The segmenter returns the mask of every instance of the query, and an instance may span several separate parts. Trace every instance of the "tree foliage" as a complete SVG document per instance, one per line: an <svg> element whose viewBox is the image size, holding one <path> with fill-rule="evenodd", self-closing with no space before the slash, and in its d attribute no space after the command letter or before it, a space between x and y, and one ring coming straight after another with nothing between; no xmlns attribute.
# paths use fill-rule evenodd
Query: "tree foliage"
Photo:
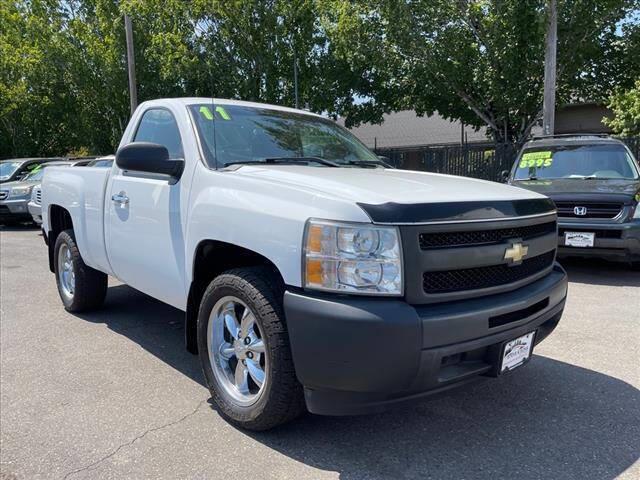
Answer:
<svg viewBox="0 0 640 480"><path fill-rule="evenodd" d="M323 3L326 28L336 56L361 75L355 81L345 78L351 88L339 88L353 98L364 97L363 103L341 101L350 124L380 120L382 113L405 108L415 109L419 114L432 114L435 110L445 117L459 120L476 127L487 127L498 141L523 141L541 113L544 72L544 44L546 32L547 13L546 0L368 0L354 3L348 0L328 0ZM558 8L558 103L587 99L600 101L608 97L615 85L627 84L639 75L638 60L640 43L628 41L628 31L619 32L618 24L640 5L634 0L560 0Z"/></svg>
<svg viewBox="0 0 640 480"><path fill-rule="evenodd" d="M130 116L123 16L127 12L133 19L139 101L168 96L213 96L261 101L294 106L294 62L298 69L300 105L318 112L345 116L348 124L380 120L385 112L408 108L427 114L437 111L442 115L479 128L488 125L497 140L522 140L539 114L542 94L546 0L41 0L0 0L0 156L57 155L86 148L93 153L112 153ZM624 23L640 0L559 0L559 102L583 99L604 101L616 90L630 89L640 74L640 37L637 20Z"/></svg>
<svg viewBox="0 0 640 480"><path fill-rule="evenodd" d="M617 91L612 97L608 107L614 112L613 118L607 118L603 119L608 126L610 126L615 133L625 136L631 136L640 135L640 79L636 81L634 88L625 91L621 90Z"/></svg>
<svg viewBox="0 0 640 480"><path fill-rule="evenodd" d="M293 72L295 57L299 71L301 104L315 105L311 99L315 84L320 81L317 58L325 41L316 24L315 4L310 0L192 0L0 0L0 23L9 26L0 32L0 157L26 155L53 155L84 147L95 153L112 153L129 118L129 106L123 14L128 13L133 20L138 101L167 96L216 96L294 105Z"/></svg>

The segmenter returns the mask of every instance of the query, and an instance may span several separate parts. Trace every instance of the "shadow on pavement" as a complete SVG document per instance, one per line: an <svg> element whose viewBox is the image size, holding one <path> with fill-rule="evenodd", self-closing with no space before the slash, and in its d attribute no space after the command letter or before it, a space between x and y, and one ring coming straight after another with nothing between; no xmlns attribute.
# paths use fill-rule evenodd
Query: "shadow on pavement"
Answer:
<svg viewBox="0 0 640 480"><path fill-rule="evenodd" d="M548 478L577 479L613 479L632 465L640 456L640 392L632 386L613 377L537 355L531 363L515 374L492 380L380 415L357 417L322 417L310 415L270 432L258 433L240 432L287 457L321 470L337 472L342 480L379 479L502 478L535 479ZM105 310L81 316L88 321L105 324L115 332L132 340L161 360L195 381L203 384L198 358L185 351L184 343L183 313L125 286L110 287Z"/></svg>
<svg viewBox="0 0 640 480"><path fill-rule="evenodd" d="M590 259L574 257L559 258L560 264L565 268L568 274L570 282L598 285L611 286L633 286L640 287L640 272L632 270L628 264L622 263L611 262L599 259Z"/></svg>
<svg viewBox="0 0 640 480"><path fill-rule="evenodd" d="M0 224L0 232L13 232L34 231L40 231L40 226L33 223L21 223L19 224L4 225Z"/></svg>

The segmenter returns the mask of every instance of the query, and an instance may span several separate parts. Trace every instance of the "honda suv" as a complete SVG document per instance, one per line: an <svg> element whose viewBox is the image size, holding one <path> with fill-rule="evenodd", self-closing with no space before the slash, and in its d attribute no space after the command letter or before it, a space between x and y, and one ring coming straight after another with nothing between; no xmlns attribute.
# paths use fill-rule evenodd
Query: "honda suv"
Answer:
<svg viewBox="0 0 640 480"><path fill-rule="evenodd" d="M535 138L522 148L508 177L508 183L547 195L556 203L559 219L559 255L572 256L598 257L631 263L634 268L640 267L640 179L638 163L627 146L619 140L605 136L589 135L567 135Z"/></svg>

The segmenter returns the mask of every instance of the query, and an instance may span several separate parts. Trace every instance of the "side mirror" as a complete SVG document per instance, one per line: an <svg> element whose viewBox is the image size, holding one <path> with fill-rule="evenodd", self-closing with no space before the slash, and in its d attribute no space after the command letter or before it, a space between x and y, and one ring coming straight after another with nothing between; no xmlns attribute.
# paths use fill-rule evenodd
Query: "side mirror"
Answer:
<svg viewBox="0 0 640 480"><path fill-rule="evenodd" d="M500 179L501 178L503 182L507 182L509 178L510 174L510 171L508 170L503 170L500 175Z"/></svg>
<svg viewBox="0 0 640 480"><path fill-rule="evenodd" d="M124 146L117 151L115 160L118 167L126 171L147 173L165 175L175 180L179 179L184 169L184 160L180 159L170 159L168 149L164 146L159 144L143 142L134 142Z"/></svg>

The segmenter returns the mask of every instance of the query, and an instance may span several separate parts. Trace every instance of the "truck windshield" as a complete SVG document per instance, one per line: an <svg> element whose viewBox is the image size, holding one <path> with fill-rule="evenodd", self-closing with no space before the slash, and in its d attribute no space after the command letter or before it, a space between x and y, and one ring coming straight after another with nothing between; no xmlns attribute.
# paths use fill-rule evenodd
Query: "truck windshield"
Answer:
<svg viewBox="0 0 640 480"><path fill-rule="evenodd" d="M196 125L204 153L210 166L220 168L231 164L273 161L300 161L312 166L355 166L370 167L384 164L363 144L350 133L330 120L300 113L270 109L233 105L199 104L190 106L192 116Z"/></svg>
<svg viewBox="0 0 640 480"><path fill-rule="evenodd" d="M17 169L21 164L21 162L3 161L5 162L0 162L0 180L4 180L10 177Z"/></svg>
<svg viewBox="0 0 640 480"><path fill-rule="evenodd" d="M526 149L518 159L515 180L542 179L557 179L561 178L574 179L638 179L638 171L633 159L626 149L620 145L605 144L607 145L584 145L562 146Z"/></svg>

